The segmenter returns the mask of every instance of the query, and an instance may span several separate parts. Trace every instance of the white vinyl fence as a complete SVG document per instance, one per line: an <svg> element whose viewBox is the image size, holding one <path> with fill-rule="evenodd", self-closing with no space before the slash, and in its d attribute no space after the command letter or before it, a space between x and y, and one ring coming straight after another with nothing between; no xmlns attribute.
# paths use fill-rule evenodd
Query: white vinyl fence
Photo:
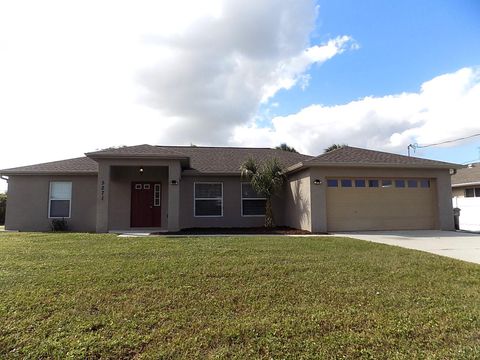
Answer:
<svg viewBox="0 0 480 360"><path fill-rule="evenodd" d="M476 197L471 198L459 197L453 197L453 208L457 207L461 209L460 213L459 224L461 230L480 231L480 198Z"/></svg>

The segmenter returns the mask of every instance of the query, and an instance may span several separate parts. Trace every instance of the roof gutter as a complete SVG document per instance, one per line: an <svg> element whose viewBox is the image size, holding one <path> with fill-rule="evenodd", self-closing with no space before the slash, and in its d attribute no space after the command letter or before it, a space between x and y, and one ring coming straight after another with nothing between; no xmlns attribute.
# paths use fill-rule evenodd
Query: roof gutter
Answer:
<svg viewBox="0 0 480 360"><path fill-rule="evenodd" d="M152 158L157 159L180 160L187 160L190 158L186 156L165 155L145 154L138 155L126 154L101 154L89 153L85 153L85 156L92 159L115 159L119 158L124 159L150 159Z"/></svg>
<svg viewBox="0 0 480 360"><path fill-rule="evenodd" d="M64 176L75 175L94 176L98 175L98 171L70 172L63 172L43 171L45 172L39 171L2 171L0 177L5 180L3 176L3 175L12 176L33 175L43 176L45 175Z"/></svg>
<svg viewBox="0 0 480 360"><path fill-rule="evenodd" d="M287 174L287 173L302 169L305 166L303 162L298 162L300 163L297 163L288 167L284 170L284 173Z"/></svg>
<svg viewBox="0 0 480 360"><path fill-rule="evenodd" d="M454 164L436 165L422 164L395 164L383 163L377 164L367 163L363 164L357 163L333 163L311 164L305 163L299 163L291 166L286 169L286 173L299 170L303 168L318 167L342 167L365 168L397 168L420 169L457 169L464 168L465 166Z"/></svg>
<svg viewBox="0 0 480 360"><path fill-rule="evenodd" d="M477 182L460 183L456 184L452 184L452 187L456 188L457 187L471 186L480 185L480 181L475 181Z"/></svg>

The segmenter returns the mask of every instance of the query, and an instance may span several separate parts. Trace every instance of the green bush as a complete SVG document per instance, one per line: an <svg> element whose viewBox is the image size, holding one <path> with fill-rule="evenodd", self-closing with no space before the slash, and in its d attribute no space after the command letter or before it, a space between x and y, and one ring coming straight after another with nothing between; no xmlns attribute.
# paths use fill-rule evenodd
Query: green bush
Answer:
<svg viewBox="0 0 480 360"><path fill-rule="evenodd" d="M53 219L51 222L51 230L55 232L62 231L67 231L68 229L68 224L65 218L60 218L62 219Z"/></svg>
<svg viewBox="0 0 480 360"><path fill-rule="evenodd" d="M6 205L7 198L7 194L4 194L0 193L0 225L4 225L5 223Z"/></svg>

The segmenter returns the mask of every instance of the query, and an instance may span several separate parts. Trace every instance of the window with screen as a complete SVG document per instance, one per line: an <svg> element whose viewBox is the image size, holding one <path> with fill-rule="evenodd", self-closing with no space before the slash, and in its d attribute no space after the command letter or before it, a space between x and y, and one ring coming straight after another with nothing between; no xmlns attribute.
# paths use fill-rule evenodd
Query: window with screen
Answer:
<svg viewBox="0 0 480 360"><path fill-rule="evenodd" d="M71 182L50 182L49 203L49 218L70 218L71 212L71 206L72 184Z"/></svg>
<svg viewBox="0 0 480 360"><path fill-rule="evenodd" d="M466 189L465 190L465 197L480 197L480 188L468 188Z"/></svg>
<svg viewBox="0 0 480 360"><path fill-rule="evenodd" d="M194 183L194 215L197 217L214 217L223 216L223 183L215 183Z"/></svg>
<svg viewBox="0 0 480 360"><path fill-rule="evenodd" d="M241 183L241 192L242 216L264 216L266 207L265 208L266 202L266 198L262 194L258 194L253 188L250 183Z"/></svg>

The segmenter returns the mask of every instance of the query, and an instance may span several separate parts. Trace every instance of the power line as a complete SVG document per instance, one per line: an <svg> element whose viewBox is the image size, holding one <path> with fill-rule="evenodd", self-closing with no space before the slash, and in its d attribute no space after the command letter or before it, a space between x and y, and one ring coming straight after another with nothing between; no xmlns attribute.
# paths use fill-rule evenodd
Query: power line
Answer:
<svg viewBox="0 0 480 360"><path fill-rule="evenodd" d="M480 136L480 132L472 135L455 139L445 141L426 145L420 145L416 143L412 144L409 144L407 148L408 154L409 157L410 155L410 149L413 149L414 151L418 148L424 148L441 145L455 142L472 138L478 136Z"/></svg>
<svg viewBox="0 0 480 360"><path fill-rule="evenodd" d="M467 139L472 138L478 136L480 136L480 133L479 133L468 136L455 139L451 140L449 140L437 143L425 145L414 144L416 148L423 148L440 145L450 143Z"/></svg>

